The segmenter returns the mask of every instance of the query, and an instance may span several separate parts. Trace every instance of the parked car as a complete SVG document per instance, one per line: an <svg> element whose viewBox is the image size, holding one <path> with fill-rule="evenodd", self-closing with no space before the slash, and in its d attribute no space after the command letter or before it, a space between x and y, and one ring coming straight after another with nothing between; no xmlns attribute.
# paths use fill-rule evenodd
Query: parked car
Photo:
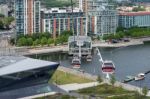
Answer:
<svg viewBox="0 0 150 99"><path fill-rule="evenodd" d="M119 43L119 41L115 39L113 39L112 38L111 43Z"/></svg>
<svg viewBox="0 0 150 99"><path fill-rule="evenodd" d="M123 41L126 42L130 42L129 38L123 38Z"/></svg>

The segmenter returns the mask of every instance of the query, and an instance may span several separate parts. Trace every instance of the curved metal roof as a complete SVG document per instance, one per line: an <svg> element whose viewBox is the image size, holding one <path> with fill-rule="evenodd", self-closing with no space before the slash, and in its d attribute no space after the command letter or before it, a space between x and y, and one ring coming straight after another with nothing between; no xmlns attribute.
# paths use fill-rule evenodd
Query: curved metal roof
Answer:
<svg viewBox="0 0 150 99"><path fill-rule="evenodd" d="M59 65L58 63L54 62L46 61L35 59L25 57L21 56L1 56L0 59L0 76L7 75L7 74L11 74L15 73L29 70L36 69L49 66L58 65Z"/></svg>

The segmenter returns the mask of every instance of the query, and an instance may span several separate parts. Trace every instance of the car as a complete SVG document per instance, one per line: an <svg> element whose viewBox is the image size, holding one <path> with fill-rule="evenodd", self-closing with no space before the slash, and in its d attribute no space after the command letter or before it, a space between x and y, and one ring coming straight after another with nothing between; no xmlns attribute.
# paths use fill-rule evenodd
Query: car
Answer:
<svg viewBox="0 0 150 99"><path fill-rule="evenodd" d="M96 97L95 94L90 94L91 97Z"/></svg>
<svg viewBox="0 0 150 99"><path fill-rule="evenodd" d="M111 43L119 43L119 41L115 39L112 39Z"/></svg>
<svg viewBox="0 0 150 99"><path fill-rule="evenodd" d="M123 41L126 42L130 42L129 38L123 38Z"/></svg>

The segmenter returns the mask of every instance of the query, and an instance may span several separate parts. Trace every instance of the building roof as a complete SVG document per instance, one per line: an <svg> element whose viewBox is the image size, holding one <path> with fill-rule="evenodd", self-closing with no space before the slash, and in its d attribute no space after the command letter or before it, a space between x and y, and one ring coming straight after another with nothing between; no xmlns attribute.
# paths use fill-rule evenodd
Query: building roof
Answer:
<svg viewBox="0 0 150 99"><path fill-rule="evenodd" d="M25 57L21 56L0 56L0 76L7 75L7 74L11 74L15 73L29 70L36 69L43 67L58 65L58 63L46 61L35 59Z"/></svg>
<svg viewBox="0 0 150 99"><path fill-rule="evenodd" d="M72 9L70 8L55 8L47 9L45 8L40 10L45 12L43 13L72 13ZM81 12L83 12L78 8L74 8L73 11L74 13Z"/></svg>
<svg viewBox="0 0 150 99"><path fill-rule="evenodd" d="M150 12L146 11L140 11L138 12L119 12L119 15L128 16L139 16L146 15L150 15Z"/></svg>
<svg viewBox="0 0 150 99"><path fill-rule="evenodd" d="M75 41L84 42L84 41L88 42L92 42L91 39L91 37L85 36L70 36L68 40L68 42L74 42L74 40L75 38Z"/></svg>

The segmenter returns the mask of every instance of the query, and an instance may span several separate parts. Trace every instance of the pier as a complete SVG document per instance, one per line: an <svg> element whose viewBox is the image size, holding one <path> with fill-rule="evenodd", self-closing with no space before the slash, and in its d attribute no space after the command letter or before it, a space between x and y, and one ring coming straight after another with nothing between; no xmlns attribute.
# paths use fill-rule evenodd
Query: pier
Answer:
<svg viewBox="0 0 150 99"><path fill-rule="evenodd" d="M128 79L124 79L123 83L127 83L133 81L135 81L135 76L127 76L126 78ZM150 73L150 70L147 71L142 73L146 75Z"/></svg>

